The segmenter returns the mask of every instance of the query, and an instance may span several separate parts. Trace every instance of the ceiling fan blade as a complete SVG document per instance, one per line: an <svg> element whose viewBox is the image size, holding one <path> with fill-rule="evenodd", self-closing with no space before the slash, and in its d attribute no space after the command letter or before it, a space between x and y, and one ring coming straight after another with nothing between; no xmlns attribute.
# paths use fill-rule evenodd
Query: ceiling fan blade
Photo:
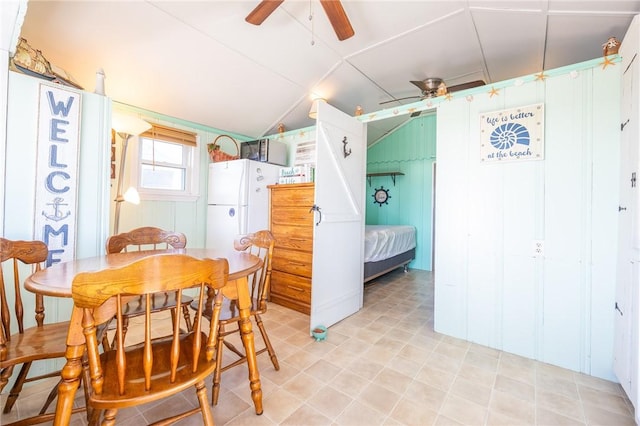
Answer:
<svg viewBox="0 0 640 426"><path fill-rule="evenodd" d="M410 96L408 97L398 98L386 101L380 102L379 105L380 105L397 101L405 100L409 99L422 98L422 96Z"/></svg>
<svg viewBox="0 0 640 426"><path fill-rule="evenodd" d="M423 91L427 91L428 89L426 86L424 81L411 81L409 82L413 84Z"/></svg>
<svg viewBox="0 0 640 426"><path fill-rule="evenodd" d="M475 80L477 81L472 81L456 85L446 87L448 92L453 92L477 87L485 85L485 82L481 80Z"/></svg>
<svg viewBox="0 0 640 426"><path fill-rule="evenodd" d="M338 0L320 0L321 5L322 5L329 20L339 40L342 41L352 37L355 33L340 1Z"/></svg>
<svg viewBox="0 0 640 426"><path fill-rule="evenodd" d="M245 21L254 25L260 25L284 0L262 0L245 19Z"/></svg>

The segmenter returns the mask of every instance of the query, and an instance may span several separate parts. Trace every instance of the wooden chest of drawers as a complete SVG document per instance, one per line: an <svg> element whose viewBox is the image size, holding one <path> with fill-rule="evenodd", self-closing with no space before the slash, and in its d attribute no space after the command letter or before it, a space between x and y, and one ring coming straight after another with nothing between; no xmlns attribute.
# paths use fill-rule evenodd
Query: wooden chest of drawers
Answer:
<svg viewBox="0 0 640 426"><path fill-rule="evenodd" d="M276 240L273 253L270 298L272 302L282 305L306 314L310 314L314 214L310 210L313 205L314 197L314 184L286 184L269 186L270 192L270 229Z"/></svg>

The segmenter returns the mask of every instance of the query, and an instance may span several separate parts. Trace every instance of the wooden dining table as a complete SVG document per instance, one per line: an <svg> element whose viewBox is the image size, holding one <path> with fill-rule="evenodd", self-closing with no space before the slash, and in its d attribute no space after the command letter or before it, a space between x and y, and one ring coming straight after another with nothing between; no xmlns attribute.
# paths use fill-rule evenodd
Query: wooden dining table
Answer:
<svg viewBox="0 0 640 426"><path fill-rule="evenodd" d="M160 253L179 253L198 258L227 258L229 265L229 275L227 284L222 290L225 297L237 301L239 312L242 341L246 352L249 374L249 385L256 414L263 414L262 393L250 316L251 300L247 277L261 267L263 261L258 257L245 252L231 251L227 252L213 249L188 248L184 249L152 250L112 254L75 260L56 264L34 273L25 280L25 288L32 292L55 297L72 297L71 289L73 280L78 273L120 267L147 256L156 255ZM82 310L74 306L71 316L69 330L67 337L66 362L61 371L61 381L58 387L58 397L54 422L54 426L69 425L75 394L79 386L82 373L82 359L85 349L85 341L81 326Z"/></svg>

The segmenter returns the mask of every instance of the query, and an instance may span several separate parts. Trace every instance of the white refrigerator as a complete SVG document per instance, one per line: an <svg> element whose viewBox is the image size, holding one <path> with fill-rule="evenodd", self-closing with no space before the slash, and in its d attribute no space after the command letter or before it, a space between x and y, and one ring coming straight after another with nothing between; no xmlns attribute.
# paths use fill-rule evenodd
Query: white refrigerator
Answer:
<svg viewBox="0 0 640 426"><path fill-rule="evenodd" d="M279 175L280 166L246 159L210 163L208 179L207 233L206 247L226 250L233 249L233 241L240 235L268 228L269 202L269 192L267 186L277 183Z"/></svg>

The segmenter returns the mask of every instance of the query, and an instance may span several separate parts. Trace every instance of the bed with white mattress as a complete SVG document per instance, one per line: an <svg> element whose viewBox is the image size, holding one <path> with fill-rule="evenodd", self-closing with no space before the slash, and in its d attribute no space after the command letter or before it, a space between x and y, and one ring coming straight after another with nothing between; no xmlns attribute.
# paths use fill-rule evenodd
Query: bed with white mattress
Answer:
<svg viewBox="0 0 640 426"><path fill-rule="evenodd" d="M416 227L408 225L365 225L364 273L364 283L402 266L406 271L408 263L415 258L416 236Z"/></svg>

